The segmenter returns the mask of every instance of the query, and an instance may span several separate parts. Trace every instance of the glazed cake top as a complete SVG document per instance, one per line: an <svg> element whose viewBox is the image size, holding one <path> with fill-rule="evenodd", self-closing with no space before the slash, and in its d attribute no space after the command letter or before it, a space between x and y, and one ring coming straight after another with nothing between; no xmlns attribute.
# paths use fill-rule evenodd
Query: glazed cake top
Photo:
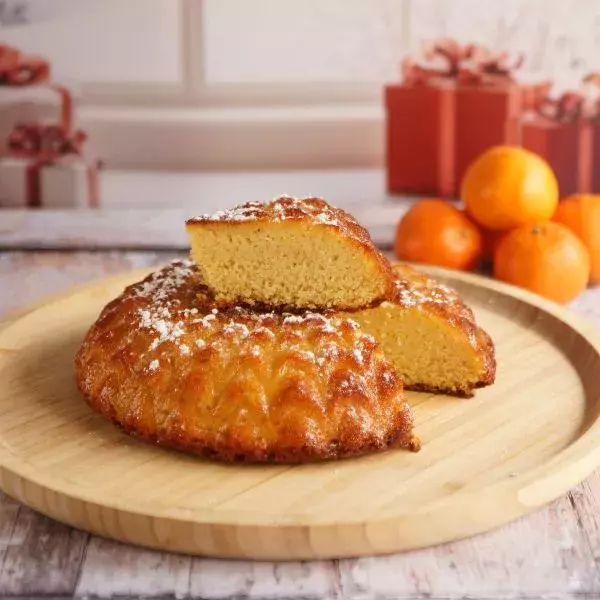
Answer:
<svg viewBox="0 0 600 600"><path fill-rule="evenodd" d="M293 313L272 311L258 312L241 306L215 307L209 290L202 284L197 266L190 260L176 260L126 290L122 297L141 302L137 310L137 328L148 332L149 344L147 350L150 355L168 342L185 356L193 350L187 342L188 334L191 330L208 332L217 327L231 341L240 342L254 337L274 339L280 328L291 327L301 334L311 333L335 341L340 331L355 331L356 341L351 353L359 366L365 364L366 358L363 351L376 345L374 338L359 331L358 323L349 318L344 318L331 311L324 313L311 312ZM303 353L304 359L321 366L337 353L336 343L322 346L323 353L318 355L307 351ZM197 348L210 349L203 335L195 335L194 344ZM161 364L153 359L148 365L149 371L155 371ZM256 356L260 356L261 350L259 343L251 347L251 352ZM219 345L223 339L216 335L210 344Z"/></svg>
<svg viewBox="0 0 600 600"><path fill-rule="evenodd" d="M194 263L180 260L152 274L144 280L127 288L120 296L107 305L86 336L76 359L77 382L89 403L129 432L176 448L227 461L274 462L301 462L353 456L394 447L419 449L419 442L412 434L412 414L404 399L402 381L373 337L362 332L354 320L337 315L305 311L299 314L272 311L260 312L238 306L216 307Z"/></svg>

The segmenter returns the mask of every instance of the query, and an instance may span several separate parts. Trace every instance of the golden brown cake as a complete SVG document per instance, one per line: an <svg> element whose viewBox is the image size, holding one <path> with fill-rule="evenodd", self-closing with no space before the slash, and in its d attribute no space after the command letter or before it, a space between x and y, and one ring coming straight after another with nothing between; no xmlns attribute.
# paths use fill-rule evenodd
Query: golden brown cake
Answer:
<svg viewBox="0 0 600 600"><path fill-rule="evenodd" d="M362 332L353 320L307 312L292 314L271 312L259 313L243 307L215 308L209 290L199 287L197 267L190 262L176 262L128 288L106 307L88 333L76 358L77 384L90 405L128 433L176 449L226 461L273 462L298 462L354 456L395 447L419 449L419 440L412 435L412 413L404 399L402 382L374 339Z"/></svg>
<svg viewBox="0 0 600 600"><path fill-rule="evenodd" d="M393 277L388 262L373 245L369 235L348 213L330 206L322 199L281 197L269 203L251 202L208 216L195 217L187 221L187 230L190 236L192 257L199 266L205 283L214 293L218 302L308 309L352 309L375 305L393 292Z"/></svg>
<svg viewBox="0 0 600 600"><path fill-rule="evenodd" d="M446 393L471 397L475 388L494 383L496 365L493 344L488 334L477 326L473 313L453 290L416 271L407 265L398 264L392 267L397 277L394 298L376 307L343 315L350 317L360 324L362 330L374 336L380 343L386 356L393 364L402 378L407 389Z"/></svg>

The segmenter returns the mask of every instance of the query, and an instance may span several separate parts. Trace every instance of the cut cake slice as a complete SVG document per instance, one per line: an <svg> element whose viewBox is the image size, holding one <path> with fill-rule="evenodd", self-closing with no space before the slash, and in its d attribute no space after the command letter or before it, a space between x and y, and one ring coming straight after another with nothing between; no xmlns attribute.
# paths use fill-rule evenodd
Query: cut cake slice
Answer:
<svg viewBox="0 0 600 600"><path fill-rule="evenodd" d="M445 393L470 397L474 389L494 383L496 367L494 346L488 334L477 325L472 311L453 290L418 272L407 265L397 264L392 267L397 277L394 298L376 307L351 313L347 315L356 321L366 333L373 335L382 345L385 355L393 364L403 379L407 389Z"/></svg>
<svg viewBox="0 0 600 600"><path fill-rule="evenodd" d="M333 207L320 198L300 198L282 197L268 203L250 202L210 216L202 216L189 219L186 224L191 243L191 256L199 267L204 281L214 294L217 302L257 306L311 309L356 309L375 305L394 293L394 277L388 261L374 246L367 231L349 214Z"/></svg>

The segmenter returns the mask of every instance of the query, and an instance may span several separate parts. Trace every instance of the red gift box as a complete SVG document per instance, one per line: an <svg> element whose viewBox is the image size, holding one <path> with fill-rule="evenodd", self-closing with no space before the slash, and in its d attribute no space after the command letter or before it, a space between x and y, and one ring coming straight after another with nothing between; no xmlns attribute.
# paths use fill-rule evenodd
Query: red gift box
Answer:
<svg viewBox="0 0 600 600"><path fill-rule="evenodd" d="M549 164L557 177L560 195L564 196L576 193L587 193L591 191L592 137L591 125L585 121L580 121L572 123L559 123L539 116L533 121L523 124L522 135L522 147L532 151L544 158Z"/></svg>
<svg viewBox="0 0 600 600"><path fill-rule="evenodd" d="M593 193L598 194L600 193L600 124L595 123L591 125L592 145L592 182L591 184Z"/></svg>
<svg viewBox="0 0 600 600"><path fill-rule="evenodd" d="M390 85L386 87L387 129L387 186L389 191L441 195L453 195L455 188L453 150L455 133L454 128L455 98L454 89L437 87Z"/></svg>
<svg viewBox="0 0 600 600"><path fill-rule="evenodd" d="M386 86L387 136L387 180L389 192L430 194L449 196L458 195L462 178L469 164L482 152L492 146L504 144L517 145L520 137L520 118L525 109L532 106L547 89L548 84L520 85L513 81L512 71L520 65L520 59L509 64L507 54L493 54L477 46L461 46L452 41L445 41L424 49L424 55L428 58L436 57L444 61L446 68L442 70L415 65L410 59L404 62L404 83Z"/></svg>
<svg viewBox="0 0 600 600"><path fill-rule="evenodd" d="M565 196L575 193L590 193L592 188L594 145L593 126L585 109L585 98L580 92L566 92L556 99L546 98L538 106L535 115L527 115L522 125L522 146L544 158L549 164L557 177L560 195Z"/></svg>
<svg viewBox="0 0 600 600"><path fill-rule="evenodd" d="M518 85L510 83L492 88L480 88L468 86L459 87L456 91L457 102L456 103L455 126L457 134L455 142L455 161L454 168L456 185L459 186L468 167L482 152L495 145L518 145L520 129L519 119L523 109L523 91Z"/></svg>

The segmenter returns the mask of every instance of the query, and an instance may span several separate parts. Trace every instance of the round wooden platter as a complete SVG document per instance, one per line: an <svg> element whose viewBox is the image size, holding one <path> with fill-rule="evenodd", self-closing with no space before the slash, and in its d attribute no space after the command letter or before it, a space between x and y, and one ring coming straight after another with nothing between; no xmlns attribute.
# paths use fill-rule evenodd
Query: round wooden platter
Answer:
<svg viewBox="0 0 600 600"><path fill-rule="evenodd" d="M154 548L221 557L287 560L379 554L425 546L476 534L523 515L569 490L600 464L600 334L567 311L532 294L475 275L432 269L430 273L458 289L474 310L481 325L490 333L497 347L498 371L496 385L478 391L474 399L463 399L408 392L424 448L417 454L399 450L353 460L297 466L230 466L213 463L149 445L121 433L87 406L74 385L73 357L84 334L104 304L146 273L138 271L80 287L33 307L5 323L0 335L0 480L3 491L46 515L96 534Z"/></svg>

